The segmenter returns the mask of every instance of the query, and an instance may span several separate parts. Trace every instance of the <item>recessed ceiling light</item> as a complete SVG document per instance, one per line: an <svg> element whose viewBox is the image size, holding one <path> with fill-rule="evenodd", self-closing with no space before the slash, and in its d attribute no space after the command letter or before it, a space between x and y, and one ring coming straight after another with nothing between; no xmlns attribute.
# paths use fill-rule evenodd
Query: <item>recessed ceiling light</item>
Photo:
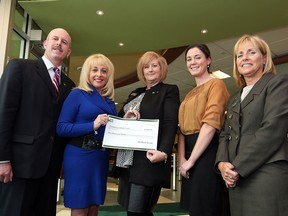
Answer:
<svg viewBox="0 0 288 216"><path fill-rule="evenodd" d="M104 15L104 12L102 10L98 10L97 9L96 14L100 16Z"/></svg>
<svg viewBox="0 0 288 216"><path fill-rule="evenodd" d="M124 43L121 42L117 45L121 46L124 46Z"/></svg>
<svg viewBox="0 0 288 216"><path fill-rule="evenodd" d="M202 32L200 33L204 34L208 33L208 30L206 29L204 29L200 31Z"/></svg>

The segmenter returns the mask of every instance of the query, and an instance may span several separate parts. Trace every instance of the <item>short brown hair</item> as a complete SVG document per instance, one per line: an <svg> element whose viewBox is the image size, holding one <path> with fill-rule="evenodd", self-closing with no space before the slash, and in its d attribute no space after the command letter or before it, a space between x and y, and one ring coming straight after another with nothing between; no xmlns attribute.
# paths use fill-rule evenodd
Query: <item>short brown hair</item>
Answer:
<svg viewBox="0 0 288 216"><path fill-rule="evenodd" d="M164 57L157 53L152 51L147 51L149 52L144 53L140 59L139 60L137 66L137 71L138 79L146 84L146 80L144 76L143 70L145 66L146 65L150 62L156 58L160 66L161 71L161 75L160 80L161 81L165 80L167 75L168 67L166 59Z"/></svg>

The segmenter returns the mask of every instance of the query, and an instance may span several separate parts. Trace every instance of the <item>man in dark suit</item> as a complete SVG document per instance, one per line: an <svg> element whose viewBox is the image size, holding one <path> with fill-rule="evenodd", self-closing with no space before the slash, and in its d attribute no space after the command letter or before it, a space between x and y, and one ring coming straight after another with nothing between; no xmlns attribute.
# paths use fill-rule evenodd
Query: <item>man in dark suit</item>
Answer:
<svg viewBox="0 0 288 216"><path fill-rule="evenodd" d="M63 102L70 91L75 85L61 70L63 60L69 56L71 52L71 37L64 29L58 28L50 32L43 44L45 49L44 56L39 60L15 59L11 60L6 67L0 81L0 196L0 216L56 216L56 208L57 184L61 168L62 158L65 141L64 139L56 136L55 129L57 121L61 108ZM60 73L60 77L55 83L54 78L56 68Z"/></svg>

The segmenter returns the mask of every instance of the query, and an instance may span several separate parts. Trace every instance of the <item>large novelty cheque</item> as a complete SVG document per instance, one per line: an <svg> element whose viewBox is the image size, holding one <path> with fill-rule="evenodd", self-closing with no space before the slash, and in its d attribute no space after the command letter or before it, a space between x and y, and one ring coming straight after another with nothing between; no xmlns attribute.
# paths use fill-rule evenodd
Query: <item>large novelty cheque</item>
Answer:
<svg viewBox="0 0 288 216"><path fill-rule="evenodd" d="M134 119L121 118L109 115L109 120L106 126L103 142L103 148L123 149L136 150L141 150L145 151L151 149L156 150L157 148L159 121L158 119L142 119L138 120Z"/></svg>

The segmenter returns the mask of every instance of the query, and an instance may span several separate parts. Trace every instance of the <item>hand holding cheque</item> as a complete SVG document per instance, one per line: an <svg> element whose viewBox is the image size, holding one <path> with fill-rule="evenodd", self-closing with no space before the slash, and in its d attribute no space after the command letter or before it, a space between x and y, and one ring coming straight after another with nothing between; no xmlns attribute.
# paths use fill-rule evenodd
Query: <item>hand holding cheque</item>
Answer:
<svg viewBox="0 0 288 216"><path fill-rule="evenodd" d="M133 109L129 110L128 110L124 116L124 118L135 119L139 120L140 118L140 114L137 110Z"/></svg>
<svg viewBox="0 0 288 216"><path fill-rule="evenodd" d="M131 119L132 118L121 118L109 115L109 121L106 126L103 142L103 147L107 148L122 149L137 150L141 150L145 151L151 149L156 150L157 148L158 133L159 121L158 119L141 119L137 120L137 114L135 114L135 118Z"/></svg>

